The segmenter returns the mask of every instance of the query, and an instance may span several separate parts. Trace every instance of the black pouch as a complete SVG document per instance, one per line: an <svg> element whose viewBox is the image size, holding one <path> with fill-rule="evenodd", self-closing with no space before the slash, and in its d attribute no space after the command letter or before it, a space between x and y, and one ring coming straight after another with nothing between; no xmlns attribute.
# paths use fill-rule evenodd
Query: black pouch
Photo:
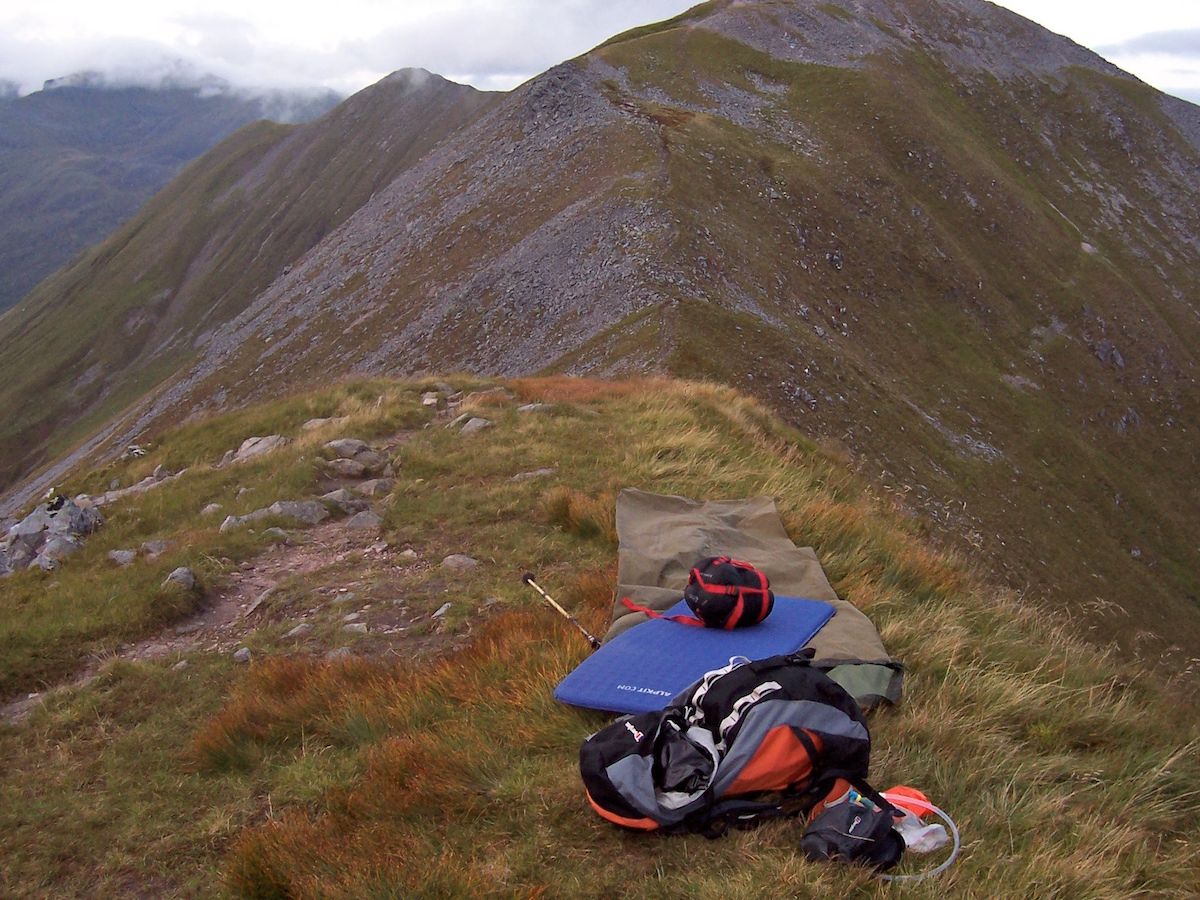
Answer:
<svg viewBox="0 0 1200 900"><path fill-rule="evenodd" d="M892 828L894 819L891 811L858 802L843 802L822 811L811 821L801 840L801 848L808 859L814 861L832 860L863 865L879 871L890 869L898 863L905 848L903 838Z"/></svg>

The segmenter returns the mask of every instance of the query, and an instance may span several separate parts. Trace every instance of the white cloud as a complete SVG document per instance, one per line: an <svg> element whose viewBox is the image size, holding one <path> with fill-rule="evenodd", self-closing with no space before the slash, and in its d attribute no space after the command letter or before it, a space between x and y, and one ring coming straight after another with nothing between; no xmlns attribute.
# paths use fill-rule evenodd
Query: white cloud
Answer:
<svg viewBox="0 0 1200 900"><path fill-rule="evenodd" d="M115 0L97 4L94 0L7 0L0 8L0 80L16 80L25 92L39 88L43 80L90 68L146 80L181 63L244 86L293 87L323 85L348 94L401 67L421 67L487 89L507 89L563 60L580 54L622 30L678 14L693 5L693 0L343 0L322 4L299 4L291 0ZM1005 6L1102 53L1156 87L1185 95L1200 91L1200 63L1191 50L1200 31L1200 3L1171 0L1033 0L1001 0Z"/></svg>

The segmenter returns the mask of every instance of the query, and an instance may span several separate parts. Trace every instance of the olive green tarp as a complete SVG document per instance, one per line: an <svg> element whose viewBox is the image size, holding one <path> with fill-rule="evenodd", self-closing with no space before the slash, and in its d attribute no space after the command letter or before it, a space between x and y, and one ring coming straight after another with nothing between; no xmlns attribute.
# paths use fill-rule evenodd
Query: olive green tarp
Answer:
<svg viewBox="0 0 1200 900"><path fill-rule="evenodd" d="M776 595L822 600L835 606L836 614L807 645L815 651L814 662L866 707L900 700L902 678L901 667L889 657L872 622L850 603L836 596L812 548L797 548L786 534L772 498L763 497L726 501L700 501L627 489L618 498L616 516L619 545L618 587L613 619L606 641L648 618L644 613L632 612L620 602L626 597L653 610L665 610L680 600L693 562L708 556L726 555L750 562L767 574Z"/></svg>

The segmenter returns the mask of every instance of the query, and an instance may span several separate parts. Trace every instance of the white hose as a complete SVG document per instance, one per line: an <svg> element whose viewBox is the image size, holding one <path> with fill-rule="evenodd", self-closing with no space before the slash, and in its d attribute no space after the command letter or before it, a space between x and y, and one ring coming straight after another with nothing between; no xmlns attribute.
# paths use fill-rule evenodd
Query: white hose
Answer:
<svg viewBox="0 0 1200 900"><path fill-rule="evenodd" d="M960 852L961 846L960 834L955 823L947 813L932 804L917 798L901 795L891 795L883 793L884 798L896 804L911 804L934 813L948 826L953 840L953 846L950 856L936 868L924 873L892 875L883 874L878 877L882 880L889 882L910 882L921 881L943 873L953 864Z"/></svg>

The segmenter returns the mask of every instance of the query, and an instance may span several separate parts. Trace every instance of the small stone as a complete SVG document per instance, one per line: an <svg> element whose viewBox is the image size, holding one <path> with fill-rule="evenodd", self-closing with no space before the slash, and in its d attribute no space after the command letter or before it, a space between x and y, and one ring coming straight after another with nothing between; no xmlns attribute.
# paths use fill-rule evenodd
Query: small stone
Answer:
<svg viewBox="0 0 1200 900"><path fill-rule="evenodd" d="M117 490L121 487L121 483L119 479L115 478L110 481L109 490Z"/></svg>
<svg viewBox="0 0 1200 900"><path fill-rule="evenodd" d="M172 666L172 671L181 671L189 667L189 661L185 659L184 660L180 660Z"/></svg>
<svg viewBox="0 0 1200 900"><path fill-rule="evenodd" d="M301 637L308 634L313 630L313 626L309 623L302 623L295 626L295 627L285 634L285 638L294 638Z"/></svg>
<svg viewBox="0 0 1200 900"><path fill-rule="evenodd" d="M390 478L379 478L363 482L355 487L355 491L364 496L380 496L390 494L395 484L394 479Z"/></svg>
<svg viewBox="0 0 1200 900"><path fill-rule="evenodd" d="M435 392L429 392L422 394L421 403L423 407L431 407L435 408L439 405L440 399L439 393Z"/></svg>
<svg viewBox="0 0 1200 900"><path fill-rule="evenodd" d="M517 412L524 414L540 412L542 411L552 409L551 405L543 403L530 403L517 407Z"/></svg>
<svg viewBox="0 0 1200 900"><path fill-rule="evenodd" d="M405 561L415 561L420 557L414 549L408 548L397 554L397 559Z"/></svg>
<svg viewBox="0 0 1200 900"><path fill-rule="evenodd" d="M245 440L234 455L232 462L242 462L268 453L288 443L288 438L277 434L263 437L252 437Z"/></svg>
<svg viewBox="0 0 1200 900"><path fill-rule="evenodd" d="M359 530L363 531L372 530L378 530L382 525L382 519L376 514L369 510L358 513L348 520L345 527L350 530Z"/></svg>
<svg viewBox="0 0 1200 900"><path fill-rule="evenodd" d="M362 617L362 613L357 611L348 614L343 617L342 621L346 623L354 622L360 620Z"/></svg>
<svg viewBox="0 0 1200 900"><path fill-rule="evenodd" d="M358 454L354 457L354 461L361 463L368 472L376 472L382 470L387 463L387 459L381 454L372 450L368 450Z"/></svg>
<svg viewBox="0 0 1200 900"><path fill-rule="evenodd" d="M453 429L462 424L470 420L472 417L470 413L462 413L447 423L445 427L449 429Z"/></svg>
<svg viewBox="0 0 1200 900"><path fill-rule="evenodd" d="M325 448L333 452L336 457L346 459L352 459L361 453L369 450L369 445L364 441L358 439L348 438L343 438L326 443Z"/></svg>
<svg viewBox="0 0 1200 900"><path fill-rule="evenodd" d="M41 549L40 556L57 563L81 549L83 545L79 539L71 535L61 535L50 538Z"/></svg>
<svg viewBox="0 0 1200 900"><path fill-rule="evenodd" d="M245 664L250 662L252 655L251 650L247 647L242 647L233 654L233 659L236 663Z"/></svg>
<svg viewBox="0 0 1200 900"><path fill-rule="evenodd" d="M363 478L367 473L366 466L356 460L343 458L338 458L333 460L326 462L326 466L331 473L337 476L347 478Z"/></svg>
<svg viewBox="0 0 1200 900"><path fill-rule="evenodd" d="M431 617L433 619L441 619L449 612L452 607L452 603L448 602L441 606L438 610L433 613Z"/></svg>
<svg viewBox="0 0 1200 900"><path fill-rule="evenodd" d="M511 481L518 483L550 476L556 474L558 470L557 467L548 467L522 473L512 476Z"/></svg>
<svg viewBox="0 0 1200 900"><path fill-rule="evenodd" d="M202 508L201 514L205 516L215 515L221 511L223 507L219 504L215 503L211 503Z"/></svg>
<svg viewBox="0 0 1200 900"><path fill-rule="evenodd" d="M446 568L457 571L468 571L472 570L478 566L478 561L471 557L461 554L452 554L443 559L441 565Z"/></svg>
<svg viewBox="0 0 1200 900"><path fill-rule="evenodd" d="M193 591L196 587L196 578L194 573L190 568L184 567L180 567L172 571L163 584L164 587L172 587L188 591Z"/></svg>
<svg viewBox="0 0 1200 900"><path fill-rule="evenodd" d="M168 541L158 540L144 542L141 546L141 552L152 558L159 556L167 550L169 546Z"/></svg>
<svg viewBox="0 0 1200 900"><path fill-rule="evenodd" d="M343 488L327 493L321 497L321 501L334 507L345 515L363 511L369 507L367 501L353 493Z"/></svg>
<svg viewBox="0 0 1200 900"><path fill-rule="evenodd" d="M469 435L474 434L486 429L493 427L493 423L485 418L473 417L460 429L460 434L465 435Z"/></svg>
<svg viewBox="0 0 1200 900"><path fill-rule="evenodd" d="M261 510L251 514L259 518L264 518L271 516L294 520L310 525L317 525L329 517L329 513L321 502L311 501L279 501L266 508L265 516Z"/></svg>
<svg viewBox="0 0 1200 900"><path fill-rule="evenodd" d="M368 627L366 623L358 622L344 625L342 630L347 633L364 634L368 633Z"/></svg>
<svg viewBox="0 0 1200 900"><path fill-rule="evenodd" d="M277 527L273 527L266 529L262 534L273 542L279 544L289 544L291 539L289 534L284 529Z"/></svg>
<svg viewBox="0 0 1200 900"><path fill-rule="evenodd" d="M353 656L353 651L348 647L343 647L328 651L324 656L324 659L328 661L334 661L344 659Z"/></svg>
<svg viewBox="0 0 1200 900"><path fill-rule="evenodd" d="M107 554L108 559L119 566L124 567L133 563L137 555L136 551L127 549L110 550Z"/></svg>

